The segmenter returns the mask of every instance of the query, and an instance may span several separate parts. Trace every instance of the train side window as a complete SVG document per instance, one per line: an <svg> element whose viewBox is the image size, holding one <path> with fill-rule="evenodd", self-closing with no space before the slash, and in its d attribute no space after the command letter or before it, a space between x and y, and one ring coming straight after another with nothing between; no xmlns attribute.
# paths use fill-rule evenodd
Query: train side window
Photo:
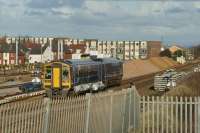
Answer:
<svg viewBox="0 0 200 133"><path fill-rule="evenodd" d="M68 73L69 74L68 70L65 66L63 69L62 77L65 81L68 77Z"/></svg>
<svg viewBox="0 0 200 133"><path fill-rule="evenodd" d="M45 79L51 79L51 67L46 67Z"/></svg>
<svg viewBox="0 0 200 133"><path fill-rule="evenodd" d="M98 65L91 65L89 69L88 70L88 75L89 79L88 80L92 82L98 81L99 79L99 77L98 68L99 70Z"/></svg>

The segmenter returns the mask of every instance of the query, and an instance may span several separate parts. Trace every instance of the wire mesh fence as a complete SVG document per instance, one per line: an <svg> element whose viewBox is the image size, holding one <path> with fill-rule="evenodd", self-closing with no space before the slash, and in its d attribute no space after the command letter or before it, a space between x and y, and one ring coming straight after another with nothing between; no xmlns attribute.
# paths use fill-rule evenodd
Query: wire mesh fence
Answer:
<svg viewBox="0 0 200 133"><path fill-rule="evenodd" d="M86 96L70 97L59 97L51 99L49 98L39 99L29 102L18 102L2 105L0 107L0 132L3 133L115 133L136 132L139 128L139 115L140 97L134 87L125 90L113 92L112 91L95 94L94 95L88 94Z"/></svg>

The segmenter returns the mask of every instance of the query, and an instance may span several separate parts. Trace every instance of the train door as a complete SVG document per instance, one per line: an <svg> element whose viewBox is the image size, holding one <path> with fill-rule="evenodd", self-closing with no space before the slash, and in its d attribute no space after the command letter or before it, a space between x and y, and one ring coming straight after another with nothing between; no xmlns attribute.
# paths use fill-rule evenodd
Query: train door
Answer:
<svg viewBox="0 0 200 133"><path fill-rule="evenodd" d="M52 84L51 88L55 90L63 89L62 88L62 65L60 64L54 64L52 67L52 75L51 80Z"/></svg>
<svg viewBox="0 0 200 133"><path fill-rule="evenodd" d="M68 90L71 89L72 84L71 80L70 71L70 67L68 65L64 65L62 68L62 81L63 89L64 89Z"/></svg>

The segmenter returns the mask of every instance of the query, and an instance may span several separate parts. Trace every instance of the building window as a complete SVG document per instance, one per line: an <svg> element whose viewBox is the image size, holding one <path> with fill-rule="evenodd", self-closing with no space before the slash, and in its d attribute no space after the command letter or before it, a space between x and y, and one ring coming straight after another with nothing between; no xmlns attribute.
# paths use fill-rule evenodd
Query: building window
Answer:
<svg viewBox="0 0 200 133"><path fill-rule="evenodd" d="M14 64L15 63L14 60L11 60L11 64Z"/></svg>
<svg viewBox="0 0 200 133"><path fill-rule="evenodd" d="M7 60L3 61L6 63L3 64L7 65Z"/></svg>
<svg viewBox="0 0 200 133"><path fill-rule="evenodd" d="M11 55L9 56L14 57L15 57L15 53L10 53Z"/></svg>

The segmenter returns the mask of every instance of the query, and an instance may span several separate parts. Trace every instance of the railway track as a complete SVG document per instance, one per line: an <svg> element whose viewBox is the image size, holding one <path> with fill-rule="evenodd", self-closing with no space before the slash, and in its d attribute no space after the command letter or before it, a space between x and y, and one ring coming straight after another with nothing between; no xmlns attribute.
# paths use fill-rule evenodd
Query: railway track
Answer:
<svg viewBox="0 0 200 133"><path fill-rule="evenodd" d="M4 77L15 76L24 75L28 75L32 73L28 72L19 72L21 73L15 72L17 73L12 73L4 74L0 73L0 77Z"/></svg>
<svg viewBox="0 0 200 133"><path fill-rule="evenodd" d="M15 101L24 100L31 97L39 96L45 94L45 90L41 90L39 91L27 93L18 92L15 94L10 94L5 96L1 96L0 99L0 105L2 104L9 103ZM8 85L0 86L0 90L1 89L16 88L24 84L25 83L29 83L27 82L23 82L21 83L10 85Z"/></svg>
<svg viewBox="0 0 200 133"><path fill-rule="evenodd" d="M41 90L39 91L28 93L24 93L13 95L7 96L9 97L4 97L4 98L0 100L0 105L3 104L4 104L17 101L22 100L29 99L27 98L33 97L40 96L45 94L45 90Z"/></svg>
<svg viewBox="0 0 200 133"><path fill-rule="evenodd" d="M131 86L131 85L135 85L138 91L140 92L140 90L142 91L146 91L145 89L150 89L152 86L153 88L154 77L155 75L163 73L166 70L163 70L161 71L149 74L143 75L139 77L129 78L131 79L126 79L122 81L120 86L114 87L111 89L115 90L119 90L123 88L127 88ZM194 66L199 64L200 62L199 60L198 62L187 64L175 67L172 67L172 69L177 69L175 70L179 72L183 71L187 71L191 70ZM151 94L146 93L148 94L146 95L152 95L159 96L164 94L166 92L157 92L153 90L148 92L151 92ZM142 88L146 88L144 89ZM142 93L141 95L143 95Z"/></svg>
<svg viewBox="0 0 200 133"><path fill-rule="evenodd" d="M131 87L129 86L132 85L136 85L136 88L139 89L146 86L150 86L153 85L154 76L157 74L160 74L164 72L166 70L164 70L154 73L143 75L139 77L129 78L131 79L126 79L122 81L120 86L110 88L109 90L111 89L115 91L125 88ZM23 100L31 98L36 96L40 96L45 94L46 93L45 90L42 90L40 91L29 93L18 94L10 96L7 96L2 99L0 99L0 104L3 104L15 101ZM183 66L172 67L172 69L176 69L178 71L185 71L191 69L195 65L200 63L198 62L195 63L182 65ZM18 85L14 85L8 86L0 87L0 89L7 87L8 89L8 87L12 88L13 87L17 87L21 85L22 84L16 84ZM153 95L163 95L159 92L157 92L157 93Z"/></svg>
<svg viewBox="0 0 200 133"><path fill-rule="evenodd" d="M9 85L0 86L0 90L1 89L13 88L18 87L24 84L24 83L28 83L29 82L25 82L17 84Z"/></svg>

